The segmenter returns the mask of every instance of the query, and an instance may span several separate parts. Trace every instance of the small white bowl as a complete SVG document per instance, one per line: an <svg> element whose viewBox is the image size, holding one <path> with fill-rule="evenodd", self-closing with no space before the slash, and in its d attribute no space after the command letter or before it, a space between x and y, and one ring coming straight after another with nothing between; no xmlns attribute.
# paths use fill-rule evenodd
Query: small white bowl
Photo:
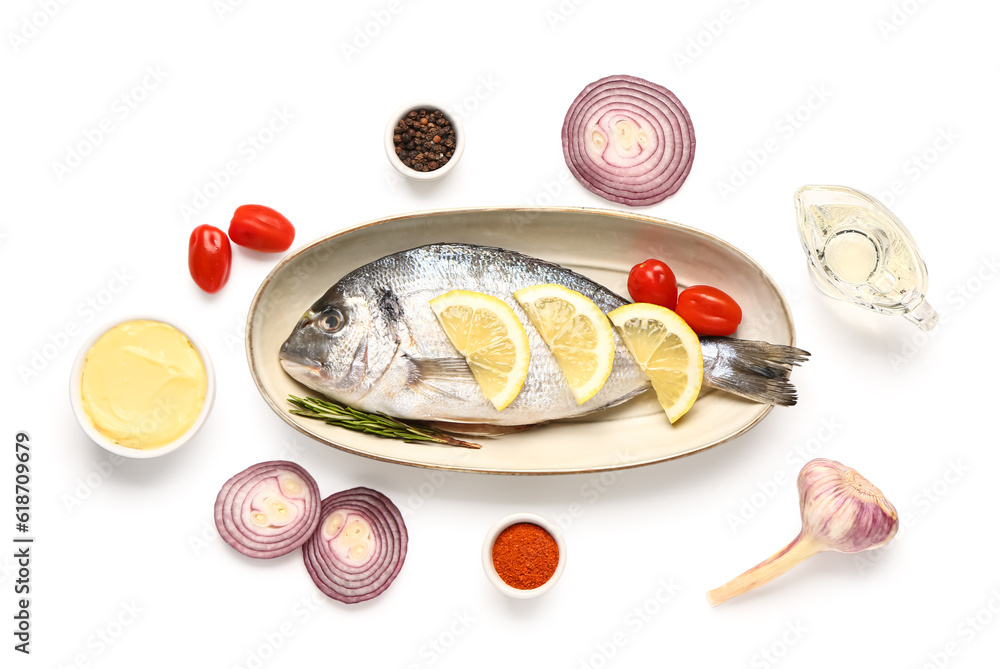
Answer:
<svg viewBox="0 0 1000 669"><path fill-rule="evenodd" d="M510 597L520 599L528 599L537 597L549 591L559 579L565 569L566 561L566 545L563 535L558 527L543 517L532 513L516 513L504 517L491 527L484 542L482 555L483 565L487 578L504 594ZM559 553L559 559L555 571L549 579L539 587L529 590L518 589L507 584L498 574L494 566L492 554L495 541L504 530L517 523L529 523L537 525L544 529L555 539Z"/></svg>
<svg viewBox="0 0 1000 669"><path fill-rule="evenodd" d="M70 400L75 415L83 431L97 444L112 453L134 459L147 459L159 457L179 449L195 435L207 418L213 406L215 394L215 380L213 367L206 349L201 343L189 330L175 322L159 317L139 315L117 320L106 325L91 335L83 344L75 360L70 377ZM194 423L185 433L172 442L158 448L150 449L138 449L125 447L115 443L102 434L93 424L83 407L81 392L81 382L83 369L87 354L100 337L120 324L137 320L157 321L172 326L185 335L194 346L202 360L206 374L206 391L204 404Z"/></svg>
<svg viewBox="0 0 1000 669"><path fill-rule="evenodd" d="M440 179L452 170L456 165L464 152L465 144L465 131L459 119L443 105L437 103L424 101L419 101L401 106L393 115L388 122L385 130L384 141L385 150L390 163L404 177L418 181L430 181ZM403 164L396 154L393 140L394 130L399 121L409 112L418 109L438 109L451 123L456 135L456 145L452 156L445 165L436 170L425 172L420 172L410 168Z"/></svg>

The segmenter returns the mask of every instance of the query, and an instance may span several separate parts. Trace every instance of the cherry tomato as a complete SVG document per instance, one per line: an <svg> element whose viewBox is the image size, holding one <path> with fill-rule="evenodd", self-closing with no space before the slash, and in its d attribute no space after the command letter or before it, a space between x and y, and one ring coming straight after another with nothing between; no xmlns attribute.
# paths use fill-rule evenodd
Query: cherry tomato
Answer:
<svg viewBox="0 0 1000 669"><path fill-rule="evenodd" d="M742 310L733 298L719 289L704 285L696 285L683 290L678 298L675 311L698 335L715 336L722 336L734 334L742 319Z"/></svg>
<svg viewBox="0 0 1000 669"><path fill-rule="evenodd" d="M654 259L649 259L634 266L630 272L627 283L629 293L634 301L654 304L672 309L676 306L678 296L676 279L674 273L664 262Z"/></svg>
<svg viewBox="0 0 1000 669"><path fill-rule="evenodd" d="M188 261L190 274L197 285L203 290L209 293L215 293L225 285L229 278L232 256L232 251L229 239L223 231L211 225L200 225L193 230L189 240Z"/></svg>
<svg viewBox="0 0 1000 669"><path fill-rule="evenodd" d="M295 230L290 221L278 212L266 206L249 204L240 206L236 210L229 226L229 236L234 244L262 252L283 252L290 248L295 236Z"/></svg>

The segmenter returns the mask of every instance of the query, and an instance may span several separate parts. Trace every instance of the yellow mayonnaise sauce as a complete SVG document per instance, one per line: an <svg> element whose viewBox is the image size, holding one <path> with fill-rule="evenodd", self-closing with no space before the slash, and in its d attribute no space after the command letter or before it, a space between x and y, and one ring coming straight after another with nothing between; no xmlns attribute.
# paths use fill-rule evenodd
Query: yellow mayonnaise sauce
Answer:
<svg viewBox="0 0 1000 669"><path fill-rule="evenodd" d="M196 420L206 400L207 376L203 360L189 339L177 329L165 323L148 320L136 320L119 324L101 336L88 352L83 367L81 383L82 406L97 430L110 440L124 447L140 449L154 449L172 442L189 430Z"/></svg>

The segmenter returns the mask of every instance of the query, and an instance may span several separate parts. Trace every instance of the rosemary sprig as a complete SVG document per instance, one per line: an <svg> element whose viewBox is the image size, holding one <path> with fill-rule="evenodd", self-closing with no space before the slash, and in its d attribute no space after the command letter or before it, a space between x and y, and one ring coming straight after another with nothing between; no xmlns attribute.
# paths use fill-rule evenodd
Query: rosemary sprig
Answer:
<svg viewBox="0 0 1000 669"><path fill-rule="evenodd" d="M289 410L291 414L313 419L321 420L328 424L381 437L400 439L407 443L436 443L467 448L478 449L480 445L457 439L439 430L427 427L419 427L379 413L369 413L326 400L314 398L302 398L289 394L288 402L298 408Z"/></svg>

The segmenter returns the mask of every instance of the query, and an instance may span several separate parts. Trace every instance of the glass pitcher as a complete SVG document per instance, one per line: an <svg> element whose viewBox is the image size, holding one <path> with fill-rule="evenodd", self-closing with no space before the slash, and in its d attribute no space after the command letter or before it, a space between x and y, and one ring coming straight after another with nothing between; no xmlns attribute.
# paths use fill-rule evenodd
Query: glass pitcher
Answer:
<svg viewBox="0 0 1000 669"><path fill-rule="evenodd" d="M798 233L809 263L810 273L814 282L826 294L882 314L899 314L924 330L931 330L938 323L938 315L925 299L928 285L927 269L914 241L905 227L894 214L868 195L848 187L811 185L800 188L795 195Z"/></svg>

